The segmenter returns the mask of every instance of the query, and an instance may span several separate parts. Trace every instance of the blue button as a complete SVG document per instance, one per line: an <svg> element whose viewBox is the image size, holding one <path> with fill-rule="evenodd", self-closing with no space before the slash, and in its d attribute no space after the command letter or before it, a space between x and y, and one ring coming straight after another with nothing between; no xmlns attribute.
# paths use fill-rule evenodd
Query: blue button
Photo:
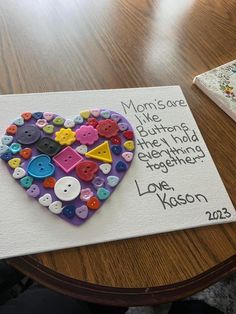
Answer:
<svg viewBox="0 0 236 314"><path fill-rule="evenodd" d="M24 145L30 145L35 143L40 139L41 135L40 129L33 125L25 125L21 127L20 126L17 130L16 137L17 142L18 142Z"/></svg>
<svg viewBox="0 0 236 314"><path fill-rule="evenodd" d="M21 145L18 143L12 143L10 147L10 151L14 154L18 153L18 151L19 153L21 149Z"/></svg>
<svg viewBox="0 0 236 314"><path fill-rule="evenodd" d="M116 167L117 172L123 172L127 170L127 165L122 161L118 161L116 164L115 169Z"/></svg>
<svg viewBox="0 0 236 314"><path fill-rule="evenodd" d="M40 119L44 118L43 117L43 112L36 112L32 114L32 117L37 120Z"/></svg>
<svg viewBox="0 0 236 314"><path fill-rule="evenodd" d="M38 179L42 179L50 176L53 175L53 174L55 170L55 166L51 163L51 159L49 156L45 155L39 155L31 160L28 165L27 170L29 175L33 177Z"/></svg>
<svg viewBox="0 0 236 314"><path fill-rule="evenodd" d="M70 219L72 219L75 215L75 211L76 207L73 205L68 205L64 207L62 212L64 216Z"/></svg>
<svg viewBox="0 0 236 314"><path fill-rule="evenodd" d="M7 152L3 154L2 154L0 158L5 161L8 161L12 159L13 158L13 154L11 152Z"/></svg>
<svg viewBox="0 0 236 314"><path fill-rule="evenodd" d="M122 147L119 145L115 145L111 147L112 152L116 155L120 155L122 151Z"/></svg>

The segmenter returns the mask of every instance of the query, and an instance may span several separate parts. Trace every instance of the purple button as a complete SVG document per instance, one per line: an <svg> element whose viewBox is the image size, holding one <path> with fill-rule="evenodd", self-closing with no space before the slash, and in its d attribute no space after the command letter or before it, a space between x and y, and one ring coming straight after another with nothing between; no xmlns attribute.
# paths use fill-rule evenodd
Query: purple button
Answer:
<svg viewBox="0 0 236 314"><path fill-rule="evenodd" d="M101 188L104 184L105 180L101 177L98 176L94 178L92 182L92 183L96 189L97 189Z"/></svg>
<svg viewBox="0 0 236 314"><path fill-rule="evenodd" d="M41 132L40 131L36 126L32 125L24 125L26 126L18 127L16 135L16 141L24 145L28 145L33 144L39 140L41 136Z"/></svg>
<svg viewBox="0 0 236 314"><path fill-rule="evenodd" d="M39 196L40 192L40 190L38 186L39 185L33 184L26 192L28 195L35 198Z"/></svg>

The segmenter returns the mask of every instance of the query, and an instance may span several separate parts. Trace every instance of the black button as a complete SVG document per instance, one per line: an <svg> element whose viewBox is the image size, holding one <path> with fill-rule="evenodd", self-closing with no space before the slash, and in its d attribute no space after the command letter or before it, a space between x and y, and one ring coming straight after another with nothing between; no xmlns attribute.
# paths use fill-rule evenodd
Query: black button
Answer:
<svg viewBox="0 0 236 314"><path fill-rule="evenodd" d="M52 157L53 156L57 154L61 149L62 148L61 145L54 140L48 137L44 137L40 139L36 145L37 150L38 150L43 153L47 155Z"/></svg>

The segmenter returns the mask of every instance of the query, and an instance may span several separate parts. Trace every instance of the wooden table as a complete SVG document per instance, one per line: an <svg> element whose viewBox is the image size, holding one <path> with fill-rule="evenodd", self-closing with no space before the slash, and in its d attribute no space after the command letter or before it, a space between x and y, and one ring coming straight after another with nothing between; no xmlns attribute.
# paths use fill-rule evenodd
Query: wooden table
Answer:
<svg viewBox="0 0 236 314"><path fill-rule="evenodd" d="M235 156L236 138L235 123L200 91L192 85L192 80L195 75L234 59L236 55L236 1L165 0L155 1L133 0L126 1L108 0L66 0L37 0L0 0L0 89L3 94L92 89L154 86L180 84L232 200L236 205L236 160ZM10 259L9 263L45 286L80 299L106 304L127 305L155 304L170 301L187 296L211 284L236 270L236 223L182 231L115 242L34 255Z"/></svg>

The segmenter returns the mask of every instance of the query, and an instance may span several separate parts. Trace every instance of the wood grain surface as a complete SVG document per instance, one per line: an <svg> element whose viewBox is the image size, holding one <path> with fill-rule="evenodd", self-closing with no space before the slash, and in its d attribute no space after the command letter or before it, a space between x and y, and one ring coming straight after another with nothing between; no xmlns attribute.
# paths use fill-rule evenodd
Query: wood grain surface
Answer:
<svg viewBox="0 0 236 314"><path fill-rule="evenodd" d="M206 0L164 0L156 1L134 0L125 1L117 0L46 0L0 0L0 92L4 94L93 89L156 86L177 84L181 86L196 120L234 205L236 205L236 132L235 123L196 87L192 85L192 80L195 75L235 59L236 53L236 1ZM201 289L236 270L236 224L232 223L170 233L41 254L8 260L11 264L38 281L51 288L69 295L86 300L107 304L120 305L151 304L170 301L190 294Z"/></svg>

